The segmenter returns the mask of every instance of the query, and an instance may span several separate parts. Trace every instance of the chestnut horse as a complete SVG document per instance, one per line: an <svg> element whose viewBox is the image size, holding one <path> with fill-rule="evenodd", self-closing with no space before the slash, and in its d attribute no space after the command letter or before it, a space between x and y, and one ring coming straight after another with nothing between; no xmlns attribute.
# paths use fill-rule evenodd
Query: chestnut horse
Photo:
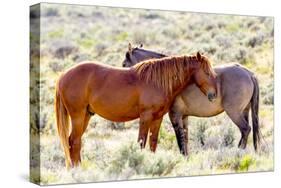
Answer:
<svg viewBox="0 0 281 188"><path fill-rule="evenodd" d="M88 62L81 63L64 73L58 80L56 87L56 100L55 104L57 127L58 131L65 154L67 168L79 165L81 159L80 155L81 145L81 138L87 127L91 115L97 114L106 119L117 122L123 122L135 119L140 118L138 141L143 149L147 139L148 131L150 131L149 144L152 151L156 151L159 129L162 121L163 115L167 113L176 95L188 84L196 83L209 100L213 100L216 96L215 74L208 58L197 53L197 55L187 56L177 56L145 61L135 65L130 68L116 68L111 66ZM69 129L69 116L71 123L71 132Z"/></svg>
<svg viewBox="0 0 281 188"><path fill-rule="evenodd" d="M217 75L217 89L218 95L215 102L210 102L205 99L204 95L196 85L192 84L186 87L176 98L169 112L170 119L174 128L179 148L184 155L188 155L188 116L205 117L209 117L217 115L225 111L230 118L238 127L241 133L241 138L237 147L246 148L247 143L247 139L251 129L249 125L249 111L251 107L253 134L253 144L256 151L260 140L259 120L258 116L259 106L259 87L257 79L251 71L240 65L235 64L233 65L223 66L214 68ZM166 55L141 48L142 46L134 48L133 49L129 43L129 49L126 53L125 59L123 62L123 67L130 67L141 61L153 58L161 58L166 57Z"/></svg>

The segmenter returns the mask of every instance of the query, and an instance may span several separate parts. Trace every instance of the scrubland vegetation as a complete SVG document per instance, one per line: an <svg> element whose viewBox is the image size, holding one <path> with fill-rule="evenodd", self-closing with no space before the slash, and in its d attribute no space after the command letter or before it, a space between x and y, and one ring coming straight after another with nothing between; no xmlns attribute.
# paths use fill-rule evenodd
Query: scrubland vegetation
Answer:
<svg viewBox="0 0 281 188"><path fill-rule="evenodd" d="M274 103L273 66L273 18L240 16L149 10L54 4L41 4L41 35L40 39L34 33L30 34L30 41L40 40L40 80L36 80L40 83L40 115L36 114L31 117L31 134L40 133L40 147L37 142L32 145L31 151L35 153L40 152L40 179L42 184L72 183L101 181L183 176L217 174L263 171L273 170L273 107ZM142 42L145 48L168 54L191 54L200 51L210 57L215 65L237 62L247 67L256 74L260 84L260 126L263 137L260 150L256 153L253 148L252 133L249 137L247 150L243 150L236 148L240 137L240 132L225 113L211 118L189 118L189 147L190 153L188 158L182 156L179 152L172 126L166 114L161 127L157 152L152 154L148 148L141 150L137 142L138 120L122 123L114 123L97 116L92 117L86 132L83 137L82 158L81 167L66 171L64 164L64 155L56 131L54 104L55 83L59 75L70 67L84 60L90 60L120 67L127 51L128 41L137 46ZM31 18L35 23L40 17L32 11ZM31 97L36 97L37 87L31 90ZM38 163L31 160L31 168L35 168ZM35 57L31 63L36 63ZM39 54L30 54L34 57Z"/></svg>

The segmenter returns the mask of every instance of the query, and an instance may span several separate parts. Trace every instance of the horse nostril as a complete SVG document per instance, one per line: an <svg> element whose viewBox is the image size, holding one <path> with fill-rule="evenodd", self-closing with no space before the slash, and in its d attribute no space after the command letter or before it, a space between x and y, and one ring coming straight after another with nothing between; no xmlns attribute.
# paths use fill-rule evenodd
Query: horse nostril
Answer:
<svg viewBox="0 0 281 188"><path fill-rule="evenodd" d="M208 93L207 98L208 96L209 101L213 101L216 97L216 93Z"/></svg>

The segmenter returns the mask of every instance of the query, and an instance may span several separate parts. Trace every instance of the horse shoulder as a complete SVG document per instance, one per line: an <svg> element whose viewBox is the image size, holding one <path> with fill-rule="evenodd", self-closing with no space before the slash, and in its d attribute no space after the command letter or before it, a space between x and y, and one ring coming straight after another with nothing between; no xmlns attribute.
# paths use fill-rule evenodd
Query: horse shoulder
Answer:
<svg viewBox="0 0 281 188"><path fill-rule="evenodd" d="M165 111L165 113L167 112L172 102L172 99L162 90L158 88L153 85L142 82L141 81L138 88L139 94L139 102L141 111L150 110L155 111L153 112L157 111L161 113Z"/></svg>

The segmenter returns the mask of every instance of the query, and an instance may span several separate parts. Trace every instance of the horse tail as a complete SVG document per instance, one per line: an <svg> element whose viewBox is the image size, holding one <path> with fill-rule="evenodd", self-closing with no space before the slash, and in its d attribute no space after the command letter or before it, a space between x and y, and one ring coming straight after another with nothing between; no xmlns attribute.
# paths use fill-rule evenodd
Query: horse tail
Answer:
<svg viewBox="0 0 281 188"><path fill-rule="evenodd" d="M69 142L69 118L67 110L61 98L59 91L59 80L56 85L56 90L55 107L56 117L57 129L60 139L60 141L65 153L65 163L67 168L69 168L71 164L70 152L69 147L70 149Z"/></svg>
<svg viewBox="0 0 281 188"><path fill-rule="evenodd" d="M257 78L254 76L252 76L252 80L254 85L254 91L251 100L251 111L252 117L253 135L253 142L255 150L257 151L257 148L260 143L261 133L260 134L259 119L259 115L258 117L259 109L259 86Z"/></svg>

